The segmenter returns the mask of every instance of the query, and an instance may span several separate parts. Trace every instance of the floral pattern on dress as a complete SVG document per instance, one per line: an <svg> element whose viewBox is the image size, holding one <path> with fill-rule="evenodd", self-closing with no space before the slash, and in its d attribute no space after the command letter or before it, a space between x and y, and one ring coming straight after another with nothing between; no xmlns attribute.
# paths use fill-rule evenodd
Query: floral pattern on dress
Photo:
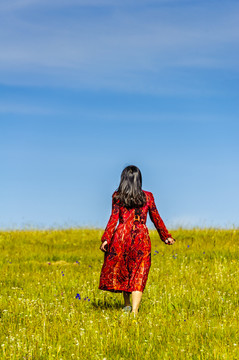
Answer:
<svg viewBox="0 0 239 360"><path fill-rule="evenodd" d="M151 264L151 243L147 226L146 228L147 213L148 213L158 232L160 237L163 242L171 236L158 212L152 192L144 191L146 198L146 202L144 206L139 208L134 208L128 209L112 199L112 210L111 215L101 239L102 242L107 241L108 248L104 255L104 262L101 271L100 278L99 289L114 292L118 292L127 291L125 292L139 291L143 292L146 284ZM118 226L116 226L119 220Z"/></svg>

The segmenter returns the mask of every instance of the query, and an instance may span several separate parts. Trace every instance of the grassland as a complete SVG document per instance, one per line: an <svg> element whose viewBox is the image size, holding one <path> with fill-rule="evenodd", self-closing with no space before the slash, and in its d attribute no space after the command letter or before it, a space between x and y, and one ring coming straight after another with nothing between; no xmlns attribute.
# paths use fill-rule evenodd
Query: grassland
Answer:
<svg viewBox="0 0 239 360"><path fill-rule="evenodd" d="M0 359L45 359L101 359L107 360L134 359L178 359L239 359L239 259L238 254L239 230L221 230L209 229L179 230L171 232L178 242L172 246L166 246L159 238L156 231L151 231L152 251L152 263L147 284L144 292L138 318L122 315L123 295L98 290L99 277L104 255L99 249L102 230L92 229L67 229L69 230L21 231L0 231Z"/></svg>

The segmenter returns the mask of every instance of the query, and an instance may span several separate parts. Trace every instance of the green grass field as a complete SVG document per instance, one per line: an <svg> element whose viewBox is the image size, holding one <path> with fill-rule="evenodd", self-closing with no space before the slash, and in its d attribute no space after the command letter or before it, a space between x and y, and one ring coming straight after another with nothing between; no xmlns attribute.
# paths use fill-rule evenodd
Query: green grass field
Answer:
<svg viewBox="0 0 239 360"><path fill-rule="evenodd" d="M171 231L177 241L174 246L167 246L159 238L156 231L150 231L152 246L152 264L137 319L122 313L123 295L98 290L99 278L104 255L99 249L102 230L86 229L68 229L70 230L24 231L0 231L0 265L1 269L0 288L0 359L68 359L117 359L178 359L239 359L239 259L238 254L239 230L227 230L201 229Z"/></svg>

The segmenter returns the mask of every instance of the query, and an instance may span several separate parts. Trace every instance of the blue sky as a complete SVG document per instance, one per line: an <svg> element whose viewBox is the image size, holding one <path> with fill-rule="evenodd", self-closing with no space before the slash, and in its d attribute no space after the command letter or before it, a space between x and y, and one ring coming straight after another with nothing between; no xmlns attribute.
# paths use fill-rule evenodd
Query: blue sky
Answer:
<svg viewBox="0 0 239 360"><path fill-rule="evenodd" d="M36 228L83 226L105 227L111 211L111 194L118 186L121 172L126 165L136 164L142 171L144 189L153 192L159 212L168 227L239 227L239 144L238 140L239 130L239 72L239 1L154 0L122 1L112 0L11 0L2 0L0 4L0 162L1 166L0 189L0 229L38 227Z"/></svg>

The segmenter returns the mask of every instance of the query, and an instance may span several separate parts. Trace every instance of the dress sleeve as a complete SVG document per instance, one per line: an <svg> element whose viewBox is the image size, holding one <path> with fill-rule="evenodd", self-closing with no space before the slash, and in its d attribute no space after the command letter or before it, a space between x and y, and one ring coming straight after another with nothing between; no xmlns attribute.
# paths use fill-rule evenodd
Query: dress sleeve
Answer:
<svg viewBox="0 0 239 360"><path fill-rule="evenodd" d="M119 218L119 205L114 202L113 197L112 200L112 210L111 215L104 232L101 239L102 242L107 241L108 245L110 244L113 234L114 231Z"/></svg>
<svg viewBox="0 0 239 360"><path fill-rule="evenodd" d="M172 237L170 233L168 231L163 221L158 212L157 208L155 204L154 198L152 192L150 195L149 212L150 218L151 220L154 224L157 230L162 241L164 242L170 237Z"/></svg>

